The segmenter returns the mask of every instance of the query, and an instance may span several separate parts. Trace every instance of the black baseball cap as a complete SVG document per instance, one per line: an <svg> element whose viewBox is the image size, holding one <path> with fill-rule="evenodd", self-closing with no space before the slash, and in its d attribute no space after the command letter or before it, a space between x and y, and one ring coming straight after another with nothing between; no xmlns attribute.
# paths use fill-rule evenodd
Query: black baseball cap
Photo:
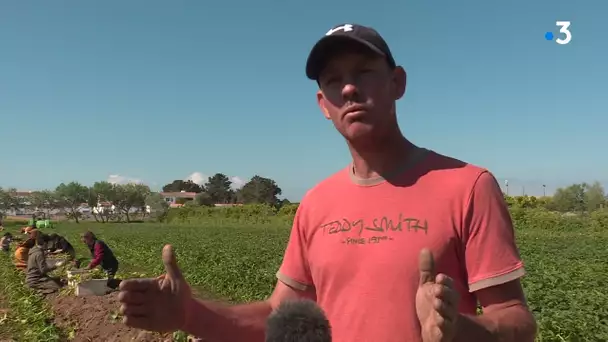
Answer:
<svg viewBox="0 0 608 342"><path fill-rule="evenodd" d="M313 47L308 57L306 65L306 74L309 79L313 80L317 80L328 59L336 50L336 45L347 42L359 44L363 47L368 49L372 52L384 57L391 68L395 68L396 64L387 43L376 30L370 27L354 24L342 24L334 27L327 32Z"/></svg>

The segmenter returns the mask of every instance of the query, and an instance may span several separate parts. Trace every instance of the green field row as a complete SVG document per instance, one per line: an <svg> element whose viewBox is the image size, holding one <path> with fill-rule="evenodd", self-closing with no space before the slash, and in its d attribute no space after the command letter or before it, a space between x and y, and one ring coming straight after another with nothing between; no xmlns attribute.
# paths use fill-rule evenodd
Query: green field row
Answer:
<svg viewBox="0 0 608 342"><path fill-rule="evenodd" d="M202 291L228 300L241 302L263 299L269 295L276 281L275 274L279 266L289 233L289 224L285 222L254 225L226 221L220 225L215 221L202 222L197 225L174 225L143 223L137 224L99 224L93 223L79 224L61 223L53 230L71 240L80 256L87 256L88 252L83 244L79 242L79 234L90 228L113 249L121 262L122 274L134 272L152 276L162 273L161 250L164 244L169 243L175 246L180 264L188 281ZM523 282L530 305L538 320L539 330L538 341L608 341L608 292L606 288L608 269L608 227L601 227L590 218L519 214L513 214L516 226L518 242L528 273Z"/></svg>

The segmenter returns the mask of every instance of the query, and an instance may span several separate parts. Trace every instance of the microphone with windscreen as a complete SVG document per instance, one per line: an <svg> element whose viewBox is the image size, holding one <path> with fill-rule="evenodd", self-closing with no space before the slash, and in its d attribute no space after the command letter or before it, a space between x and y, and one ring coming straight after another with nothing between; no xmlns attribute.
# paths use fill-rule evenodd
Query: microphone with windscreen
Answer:
<svg viewBox="0 0 608 342"><path fill-rule="evenodd" d="M330 324L323 311L316 303L310 300L286 300L281 303L278 308L271 313L267 321L266 328L266 342L330 342L332 341Z"/></svg>

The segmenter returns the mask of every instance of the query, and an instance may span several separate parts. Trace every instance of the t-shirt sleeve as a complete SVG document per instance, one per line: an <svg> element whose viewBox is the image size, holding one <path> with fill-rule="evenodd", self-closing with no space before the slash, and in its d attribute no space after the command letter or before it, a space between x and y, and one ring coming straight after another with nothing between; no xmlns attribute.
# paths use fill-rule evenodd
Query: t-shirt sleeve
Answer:
<svg viewBox="0 0 608 342"><path fill-rule="evenodd" d="M96 241L94 247L94 256L88 267L89 268L94 268L101 264L103 260L104 256L104 249L102 244L98 241Z"/></svg>
<svg viewBox="0 0 608 342"><path fill-rule="evenodd" d="M277 277L280 281L289 286L298 290L305 291L314 287L310 271L307 253L308 255L306 236L307 224L304 201L302 201L297 210L288 242L284 255L282 263L277 273Z"/></svg>
<svg viewBox="0 0 608 342"><path fill-rule="evenodd" d="M471 193L466 209L465 224L465 258L468 277L469 291L474 292L486 288L503 284L518 279L524 275L523 263L516 245L513 224L502 192L497 181L491 173L484 171L479 175Z"/></svg>

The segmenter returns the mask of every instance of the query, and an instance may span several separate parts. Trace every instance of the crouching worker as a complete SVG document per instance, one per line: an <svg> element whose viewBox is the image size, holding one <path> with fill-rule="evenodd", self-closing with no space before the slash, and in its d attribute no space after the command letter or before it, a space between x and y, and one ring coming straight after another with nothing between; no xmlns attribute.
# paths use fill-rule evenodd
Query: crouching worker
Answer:
<svg viewBox="0 0 608 342"><path fill-rule="evenodd" d="M35 246L35 241L32 239L27 239L27 240L18 245L15 251L14 256L14 263L15 267L19 270L24 270L27 268L29 251Z"/></svg>
<svg viewBox="0 0 608 342"><path fill-rule="evenodd" d="M7 252L8 252L10 247L10 243L12 242L12 238L13 238L11 233L8 232L4 234L4 235L0 240L0 247L2 251Z"/></svg>
<svg viewBox="0 0 608 342"><path fill-rule="evenodd" d="M46 247L48 252L53 255L64 254L68 256L68 261L75 261L76 253L74 247L63 237L55 233L53 233L47 236L47 243Z"/></svg>
<svg viewBox="0 0 608 342"><path fill-rule="evenodd" d="M55 263L48 263L46 257L44 249L46 242L43 235L39 234L36 238L36 245L30 249L28 259L26 274L26 284L31 288L37 290L43 294L49 294L58 291L63 286L63 282L58 278L49 276L48 273L60 266L64 264L62 261Z"/></svg>
<svg viewBox="0 0 608 342"><path fill-rule="evenodd" d="M35 241L38 235L45 235L37 229L36 228L32 228L28 230L26 230L26 234L28 237L29 238L34 239L34 241Z"/></svg>
<svg viewBox="0 0 608 342"><path fill-rule="evenodd" d="M93 258L86 269L91 270L98 266L100 266L106 273L108 277L108 281L107 286L113 289L117 288L120 281L114 279L115 275L118 270L119 263L114 254L104 241L100 240L91 232L87 231L82 236L82 240L88 247L91 252L92 258Z"/></svg>

